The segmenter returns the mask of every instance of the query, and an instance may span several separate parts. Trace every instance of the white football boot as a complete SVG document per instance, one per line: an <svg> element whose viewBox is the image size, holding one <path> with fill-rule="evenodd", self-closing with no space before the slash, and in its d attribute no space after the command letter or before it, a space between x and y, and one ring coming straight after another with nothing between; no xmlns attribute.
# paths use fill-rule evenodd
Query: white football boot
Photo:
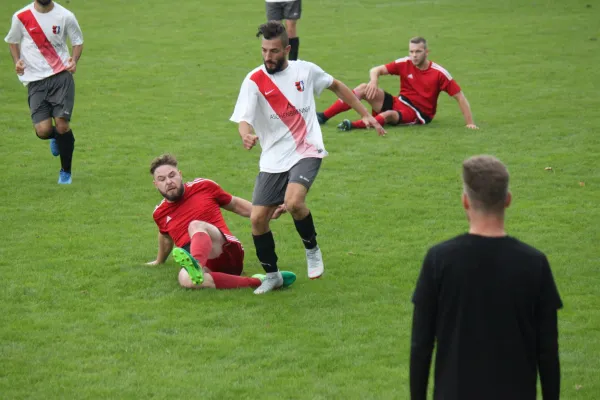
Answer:
<svg viewBox="0 0 600 400"><path fill-rule="evenodd" d="M306 253L308 272L308 277L311 279L315 279L320 278L324 271L324 265L321 251L317 245L314 249L306 249Z"/></svg>
<svg viewBox="0 0 600 400"><path fill-rule="evenodd" d="M255 288L254 294L263 294L280 288L283 286L284 282L282 275L279 271L275 272L266 274L266 278L262 281L261 285L256 289Z"/></svg>

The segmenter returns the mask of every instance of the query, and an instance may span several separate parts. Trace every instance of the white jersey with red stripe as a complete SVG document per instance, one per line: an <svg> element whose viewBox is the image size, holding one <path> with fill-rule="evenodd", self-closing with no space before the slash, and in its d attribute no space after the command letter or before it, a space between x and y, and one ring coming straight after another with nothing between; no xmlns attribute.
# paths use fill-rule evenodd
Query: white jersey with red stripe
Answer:
<svg viewBox="0 0 600 400"><path fill-rule="evenodd" d="M323 90L331 86L333 77L311 62L298 60L288 62L287 69L273 74L267 73L263 64L248 74L242 84L235 108L230 120L237 123L244 121L251 125L259 139L262 150L260 161L260 172L277 173L288 171L301 159L311 157L322 158L328 155L324 147L321 129L316 117L315 96L319 96Z"/></svg>
<svg viewBox="0 0 600 400"><path fill-rule="evenodd" d="M19 76L20 81L26 85L30 82L41 80L65 70L70 55L67 43L67 37L73 45L83 45L83 35L77 20L73 13L55 2L52 10L46 13L36 11L33 3L16 12L13 16L10 30L4 41L8 43L20 45L20 56L25 64L24 74Z"/></svg>

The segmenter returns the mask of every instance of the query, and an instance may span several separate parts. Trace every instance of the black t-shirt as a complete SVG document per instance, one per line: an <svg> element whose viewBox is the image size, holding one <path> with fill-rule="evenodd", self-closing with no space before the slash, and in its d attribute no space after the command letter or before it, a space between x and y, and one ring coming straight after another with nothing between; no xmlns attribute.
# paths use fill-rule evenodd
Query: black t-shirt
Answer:
<svg viewBox="0 0 600 400"><path fill-rule="evenodd" d="M558 337L556 312L562 305L546 256L536 249L508 236L496 238L465 234L432 247L426 255L413 297L414 309L411 354L411 396L413 400L425 399L434 340L436 348L434 398L447 400L496 399L508 400L535 399L537 375L539 369L544 399L559 399L560 371L558 355Z"/></svg>

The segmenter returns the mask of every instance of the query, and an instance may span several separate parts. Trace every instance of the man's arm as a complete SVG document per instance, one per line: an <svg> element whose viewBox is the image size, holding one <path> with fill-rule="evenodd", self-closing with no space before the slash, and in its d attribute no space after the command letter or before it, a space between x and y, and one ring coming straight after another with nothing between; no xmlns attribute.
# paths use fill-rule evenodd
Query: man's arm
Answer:
<svg viewBox="0 0 600 400"><path fill-rule="evenodd" d="M244 121L240 121L238 126L238 130L244 146L248 150L253 148L258 140L258 136L253 133L253 128L248 122Z"/></svg>
<svg viewBox="0 0 600 400"><path fill-rule="evenodd" d="M237 214L243 217L250 218L252 207L252 205L249 201L239 197L232 196L231 202L223 207L224 209Z"/></svg>
<svg viewBox="0 0 600 400"><path fill-rule="evenodd" d="M73 55L69 58L67 66L67 71L71 72L73 75L76 71L77 63L81 56L83 48L83 47L82 43L81 45L74 45L72 48Z"/></svg>
<svg viewBox="0 0 600 400"><path fill-rule="evenodd" d="M435 266L434 262L435 258L434 251L430 249L425 258L416 286L412 301L414 305L412 328L410 360L410 384L411 400L426 400L429 373L434 345L436 327L438 291L434 272Z"/></svg>
<svg viewBox="0 0 600 400"><path fill-rule="evenodd" d="M374 67L370 70L369 74L370 78L369 82L367 85L365 93L366 98L369 100L373 99L377 93L378 87L378 80L379 76L384 75L389 75L389 71L387 69L385 65L379 65L381 66Z"/></svg>
<svg viewBox="0 0 600 400"><path fill-rule="evenodd" d="M335 78L328 89L335 93L337 97L350 106L361 116L367 127L374 127L380 135L385 135L385 131L354 94L345 84Z"/></svg>
<svg viewBox="0 0 600 400"><path fill-rule="evenodd" d="M174 243L172 239L169 235L160 233L159 231L158 236L158 253L156 258L157 259L153 261L146 264L151 265L163 264L166 260L171 252Z"/></svg>
<svg viewBox="0 0 600 400"><path fill-rule="evenodd" d="M560 396L560 369L558 339L558 331L557 310L562 308L562 301L558 292L548 261L545 257L543 261L541 280L541 289L535 311L536 316L537 356L537 361L542 392L542 396L544 400L558 400Z"/></svg>
<svg viewBox="0 0 600 400"><path fill-rule="evenodd" d="M72 53L73 53L72 57L74 62L77 63L79 60L82 54L83 48L83 44L79 45L76 45L72 46Z"/></svg>
<svg viewBox="0 0 600 400"><path fill-rule="evenodd" d="M20 46L19 44L11 43L10 45L9 43L10 52L13 59L13 61L15 65L15 70L18 75L23 75L25 67L25 63L20 59Z"/></svg>
<svg viewBox="0 0 600 400"><path fill-rule="evenodd" d="M410 357L410 384L411 400L426 400L429 373L434 346L436 314L435 310L431 310L419 304L415 304L413 314Z"/></svg>
<svg viewBox="0 0 600 400"><path fill-rule="evenodd" d="M467 128L472 129L478 129L474 122L470 106L468 101L462 91L453 96L457 101L459 105L461 111L464 117Z"/></svg>

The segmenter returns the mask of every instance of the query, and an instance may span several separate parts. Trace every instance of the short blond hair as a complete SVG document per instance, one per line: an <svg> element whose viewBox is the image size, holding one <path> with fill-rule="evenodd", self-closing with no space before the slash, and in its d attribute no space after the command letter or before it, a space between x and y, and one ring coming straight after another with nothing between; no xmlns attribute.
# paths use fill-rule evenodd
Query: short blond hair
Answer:
<svg viewBox="0 0 600 400"><path fill-rule="evenodd" d="M508 194L509 173L505 165L495 157L487 155L480 155L469 158L463 162L463 167L462 176L465 192L472 204L473 208L489 213L500 214L504 212L505 205Z"/></svg>
<svg viewBox="0 0 600 400"><path fill-rule="evenodd" d="M425 38L418 36L419 37L414 37L410 39L409 43L416 44L423 44L425 49L427 49L428 48L427 41Z"/></svg>
<svg viewBox="0 0 600 400"><path fill-rule="evenodd" d="M150 167L150 173L153 175L156 169L161 166L166 165L170 165L174 167L177 167L178 163L176 159L173 155L169 154L164 154L158 157L157 157L151 162Z"/></svg>

